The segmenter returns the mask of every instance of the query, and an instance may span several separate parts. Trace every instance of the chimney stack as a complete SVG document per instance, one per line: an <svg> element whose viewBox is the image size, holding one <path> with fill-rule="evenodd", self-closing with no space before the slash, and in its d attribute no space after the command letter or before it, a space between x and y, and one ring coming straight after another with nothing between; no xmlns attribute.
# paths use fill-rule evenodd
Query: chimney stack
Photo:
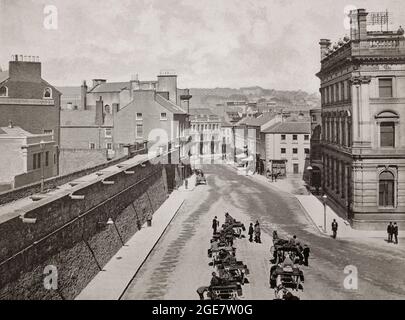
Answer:
<svg viewBox="0 0 405 320"><path fill-rule="evenodd" d="M83 82L81 86L81 92L80 97L81 101L80 106L81 110L86 110L86 106L87 100L86 96L87 94L88 88L85 80L83 80Z"/></svg>
<svg viewBox="0 0 405 320"><path fill-rule="evenodd" d="M104 115L105 117L104 110L102 97L101 95L98 101L96 101L96 113L95 124L99 126L102 126L104 123Z"/></svg>
<svg viewBox="0 0 405 320"><path fill-rule="evenodd" d="M321 39L319 43L320 47L321 56L321 60L322 60L326 57L327 51L328 51L331 44L331 41L328 39Z"/></svg>
<svg viewBox="0 0 405 320"><path fill-rule="evenodd" d="M352 12L351 17L351 38L354 40L363 40L367 38L367 16L368 14L365 9L357 9Z"/></svg>
<svg viewBox="0 0 405 320"><path fill-rule="evenodd" d="M14 126L12 121L10 119L9 122L8 128L13 128Z"/></svg>

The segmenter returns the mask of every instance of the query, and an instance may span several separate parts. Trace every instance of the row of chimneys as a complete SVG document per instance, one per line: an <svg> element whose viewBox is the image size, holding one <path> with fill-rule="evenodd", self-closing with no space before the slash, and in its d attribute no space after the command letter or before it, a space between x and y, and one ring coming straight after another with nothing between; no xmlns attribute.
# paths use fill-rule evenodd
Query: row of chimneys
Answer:
<svg viewBox="0 0 405 320"><path fill-rule="evenodd" d="M39 57L40 56L31 56L23 55L13 54L11 60L13 61L30 62L40 62Z"/></svg>

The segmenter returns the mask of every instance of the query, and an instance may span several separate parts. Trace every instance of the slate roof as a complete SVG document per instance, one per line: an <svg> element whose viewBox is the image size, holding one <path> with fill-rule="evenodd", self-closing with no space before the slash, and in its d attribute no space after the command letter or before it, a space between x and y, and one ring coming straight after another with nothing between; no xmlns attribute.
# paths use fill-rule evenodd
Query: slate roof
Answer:
<svg viewBox="0 0 405 320"><path fill-rule="evenodd" d="M174 114L186 114L186 112L180 107L171 101L166 99L159 94L156 94L155 97L155 101L165 108L170 112Z"/></svg>
<svg viewBox="0 0 405 320"><path fill-rule="evenodd" d="M62 95L63 98L70 97L80 97L81 93L81 87L79 86L72 86L70 87L57 87L57 91L58 90L62 93L63 97Z"/></svg>
<svg viewBox="0 0 405 320"><path fill-rule="evenodd" d="M311 132L311 126L310 122L300 122L296 121L298 122L280 122L263 131L265 133L284 133L289 134L287 133L306 134L310 134Z"/></svg>
<svg viewBox="0 0 405 320"><path fill-rule="evenodd" d="M130 82L109 82L111 83L105 82L107 83L101 83L91 90L88 92L97 93L117 92L119 92L125 88L129 89L130 87Z"/></svg>
<svg viewBox="0 0 405 320"><path fill-rule="evenodd" d="M244 124L250 126L261 126L263 125L275 117L276 116L272 113L263 113L263 114L257 117L246 117L240 120L237 124L238 125Z"/></svg>
<svg viewBox="0 0 405 320"><path fill-rule="evenodd" d="M26 131L20 127L17 127L15 126L11 128L9 127L1 127L0 130L0 134L6 134L15 137L20 137L33 136L33 134L27 131Z"/></svg>
<svg viewBox="0 0 405 320"><path fill-rule="evenodd" d="M95 110L61 110L61 127L74 127L78 126L83 127L99 127L95 125ZM112 115L105 115L105 119L103 127L106 126L112 126L113 121L112 120Z"/></svg>
<svg viewBox="0 0 405 320"><path fill-rule="evenodd" d="M1 71L0 74L0 83L1 83L9 78L9 74L8 70L6 71Z"/></svg>

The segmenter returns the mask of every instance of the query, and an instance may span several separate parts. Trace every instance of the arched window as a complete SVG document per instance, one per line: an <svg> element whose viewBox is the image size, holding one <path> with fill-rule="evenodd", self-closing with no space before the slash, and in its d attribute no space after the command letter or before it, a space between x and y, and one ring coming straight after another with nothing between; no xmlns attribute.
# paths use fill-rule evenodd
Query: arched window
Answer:
<svg viewBox="0 0 405 320"><path fill-rule="evenodd" d="M8 88L6 86L2 86L1 88L0 86L0 97L7 97L8 95Z"/></svg>
<svg viewBox="0 0 405 320"><path fill-rule="evenodd" d="M395 147L395 128L396 124L399 120L399 116L395 113L391 111L384 111L375 116L376 120L379 125L379 133L380 147Z"/></svg>
<svg viewBox="0 0 405 320"><path fill-rule="evenodd" d="M384 207L394 207L394 190L395 181L393 173L389 171L384 171L380 174L379 179L379 206Z"/></svg>
<svg viewBox="0 0 405 320"><path fill-rule="evenodd" d="M45 88L43 95L43 97L47 99L51 99L52 97L52 89L50 88Z"/></svg>

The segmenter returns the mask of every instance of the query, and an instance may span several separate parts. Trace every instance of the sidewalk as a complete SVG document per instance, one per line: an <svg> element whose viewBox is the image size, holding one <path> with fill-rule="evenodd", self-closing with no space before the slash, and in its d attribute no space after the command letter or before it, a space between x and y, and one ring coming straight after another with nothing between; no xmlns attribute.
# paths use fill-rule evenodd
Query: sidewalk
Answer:
<svg viewBox="0 0 405 320"><path fill-rule="evenodd" d="M140 230L118 251L104 267L75 299L78 300L119 300L127 287L151 252L182 205L185 199L186 194L180 190L175 190L154 214L153 217L152 227L147 227L145 223Z"/></svg>
<svg viewBox="0 0 405 320"><path fill-rule="evenodd" d="M248 176L254 179L270 185L269 186L284 192L289 193L295 196L305 211L320 233L327 235L332 235L331 224L334 218L338 223L338 238L387 238L387 234L385 230L380 231L370 230L361 230L353 229L348 221L339 216L327 203L326 208L326 233L324 229L324 217L325 215L323 203L316 197L309 192L305 187L305 181L298 179L298 175L292 175L291 177L277 180L277 182L273 182L264 176L256 174ZM399 238L405 238L405 235L399 235ZM232 164L231 166L235 168Z"/></svg>

